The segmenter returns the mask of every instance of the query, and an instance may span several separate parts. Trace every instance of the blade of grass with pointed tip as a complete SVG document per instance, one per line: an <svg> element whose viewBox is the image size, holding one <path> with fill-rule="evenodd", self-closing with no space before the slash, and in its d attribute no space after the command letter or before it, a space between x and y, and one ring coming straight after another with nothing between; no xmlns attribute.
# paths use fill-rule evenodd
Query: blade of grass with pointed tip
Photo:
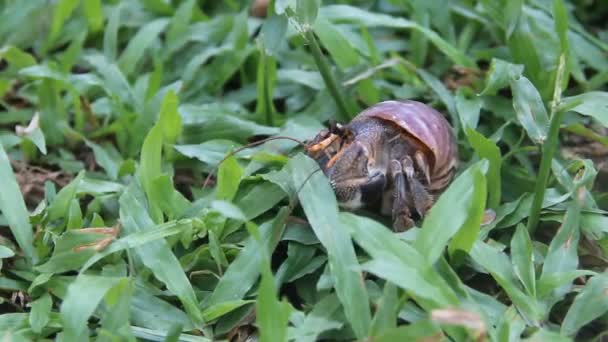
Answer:
<svg viewBox="0 0 608 342"><path fill-rule="evenodd" d="M243 248L235 259L231 263L226 271L215 287L206 305L210 306L230 301L241 299L253 285L259 276L260 264L262 261L259 251L259 246L256 240L250 237L245 243ZM276 216L274 220L264 223L259 227L260 237L269 252L274 250L284 230L285 224L285 220L289 212L288 207L283 207Z"/></svg>
<svg viewBox="0 0 608 342"><path fill-rule="evenodd" d="M565 214L562 225L552 240L544 260L542 270L540 281L542 282L544 278L554 273L560 273L573 271L577 269L579 263L578 248L580 233L580 205L577 200L573 200L570 204ZM566 284L553 289L554 296L560 297L566 294L571 287L571 284Z"/></svg>
<svg viewBox="0 0 608 342"><path fill-rule="evenodd" d="M87 0L82 2L83 9L88 22L90 31L92 32L96 32L103 28L104 17L101 0Z"/></svg>
<svg viewBox="0 0 608 342"><path fill-rule="evenodd" d="M127 278L121 278L113 287L109 289L104 297L104 302L103 313L101 313L101 327L99 331L99 336L96 341L101 342L109 342L121 339L127 341L132 341L133 337L129 328L130 324L130 309L132 301L133 289L133 283L131 279Z"/></svg>
<svg viewBox="0 0 608 342"><path fill-rule="evenodd" d="M52 298L48 293L42 294L42 296L31 303L31 311L30 315L29 320L30 325L33 331L37 333L41 333L42 329L46 326L49 321L49 317L51 312L53 303Z"/></svg>
<svg viewBox="0 0 608 342"><path fill-rule="evenodd" d="M473 260L478 263L489 272L496 281L504 290L521 313L528 320L529 324L537 325L543 314L535 298L528 296L519 288L517 279L513 271L511 263L507 255L491 246L481 241L477 241L471 250L470 255Z"/></svg>
<svg viewBox="0 0 608 342"><path fill-rule="evenodd" d="M403 18L399 18L384 14L373 13L353 6L345 5L329 5L321 8L320 14L331 20L341 20L356 21L368 27L385 27L392 28L413 29L418 31L425 35L437 48L445 54L457 64L469 67L474 67L474 62L461 51L454 46L447 42L435 32Z"/></svg>
<svg viewBox="0 0 608 342"><path fill-rule="evenodd" d="M468 251L476 239L485 206L486 190L484 173L485 161L480 161L470 167L457 177L445 192L441 194L437 201L427 214L423 222L421 230L414 242L415 247L426 259L431 264L435 263L439 258L452 238L454 239L450 248L450 252L458 250Z"/></svg>
<svg viewBox="0 0 608 342"><path fill-rule="evenodd" d="M170 291L178 297L184 306L194 324L197 325L203 322L202 315L199 308L197 299L193 289L185 273L178 260L169 247L165 240L160 239L138 247L134 249L137 254L145 265L150 268L156 277L165 284ZM119 201L120 205L120 220L125 231L129 234L135 233L149 228L155 226L154 221L150 218L144 205L141 201L141 190L133 183L121 196Z"/></svg>
<svg viewBox="0 0 608 342"><path fill-rule="evenodd" d="M269 257L266 251L262 251L261 274L261 280L256 303L256 324L259 330L261 342L278 342L287 341L287 331L290 313L292 309L291 305L285 300L281 301L276 297L278 293L270 266L270 262ZM264 248L260 240L255 240L258 244L259 248Z"/></svg>
<svg viewBox="0 0 608 342"><path fill-rule="evenodd" d="M150 213L155 223L161 223L163 219L163 215L160 207L154 197L154 192L152 189L154 180L161 175L162 144L163 136L162 126L157 124L153 126L144 140L141 152L139 173L142 184L146 192L150 209Z"/></svg>
<svg viewBox="0 0 608 342"><path fill-rule="evenodd" d="M540 94L533 84L524 75L516 78L512 78L510 81L511 90L513 94L513 106L519 121L528 134L530 138L539 144L543 144L547 137L549 126L549 118Z"/></svg>
<svg viewBox="0 0 608 342"><path fill-rule="evenodd" d="M501 197L501 177L502 159L500 150L496 143L470 127L466 127L465 131L468 141L481 159L487 159L489 163L487 175L488 205L489 208L495 209L500 205Z"/></svg>
<svg viewBox="0 0 608 342"><path fill-rule="evenodd" d="M120 68L126 75L130 75L134 72L137 65L144 56L147 49L157 38L160 33L167 27L169 20L165 18L159 18L151 21L142 26L137 33L137 34L130 39L129 43L123 52L118 61Z"/></svg>
<svg viewBox="0 0 608 342"><path fill-rule="evenodd" d="M0 179L2 179L2 189L0 192L0 210L7 221L12 233L16 240L19 246L30 261L35 263L37 259L33 244L33 232L32 227L29 221L29 214L22 195L11 166L10 162L2 144L0 144Z"/></svg>
<svg viewBox="0 0 608 342"><path fill-rule="evenodd" d="M579 113L588 116L592 117L606 127L608 127L608 92L597 91L593 91L578 95L562 98L560 106L560 110L565 110L565 109Z"/></svg>
<svg viewBox="0 0 608 342"><path fill-rule="evenodd" d="M58 36L67 19L70 17L80 2L80 0L60 0L55 6L53 12L53 17L47 43L50 46Z"/></svg>
<svg viewBox="0 0 608 342"><path fill-rule="evenodd" d="M458 304L456 295L446 282L431 266L424 256L409 244L396 238L388 228L370 219L348 213L341 213L341 219L343 223L350 231L355 240L372 258L371 262L364 265L366 270L392 282L411 293L419 304L429 309Z"/></svg>
<svg viewBox="0 0 608 342"><path fill-rule="evenodd" d="M120 278L86 275L82 274L77 277L76 280L69 285L67 293L61 305L61 316L64 328L64 333L67 340L75 341L85 339L86 327L86 323L108 291L122 279Z"/></svg>
<svg viewBox="0 0 608 342"><path fill-rule="evenodd" d="M586 324L608 312L608 272L604 272L589 279L586 285L582 290L575 298L563 321L561 328L561 333L567 335L573 335L582 327Z"/></svg>
<svg viewBox="0 0 608 342"><path fill-rule="evenodd" d="M533 260L533 248L531 239L527 230L521 223L516 227L516 231L511 241L511 256L514 269L516 275L522 283L527 292L531 296L536 297L536 281L535 270Z"/></svg>
<svg viewBox="0 0 608 342"><path fill-rule="evenodd" d="M339 220L337 201L327 179L321 172L317 172L318 166L313 160L299 153L289 163L295 188L302 187L298 195L305 213L315 233L327 251L329 265L337 294L344 307L345 313L356 335L360 338L367 336L369 329L371 318L368 295L362 281L362 276L358 268L359 266L349 234Z"/></svg>

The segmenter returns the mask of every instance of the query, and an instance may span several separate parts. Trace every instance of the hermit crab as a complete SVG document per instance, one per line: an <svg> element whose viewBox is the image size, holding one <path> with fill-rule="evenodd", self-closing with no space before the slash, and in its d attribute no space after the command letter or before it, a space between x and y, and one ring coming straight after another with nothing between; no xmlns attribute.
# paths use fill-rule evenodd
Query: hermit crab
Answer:
<svg viewBox="0 0 608 342"><path fill-rule="evenodd" d="M316 160L329 179L340 205L348 209L374 209L385 215L392 215L393 230L402 231L414 226L414 219L423 217L433 204L436 196L443 191L452 180L458 163L456 142L450 125L441 113L429 106L420 102L409 101L384 101L365 109L346 125L334 123L322 131L306 144L307 154Z"/></svg>

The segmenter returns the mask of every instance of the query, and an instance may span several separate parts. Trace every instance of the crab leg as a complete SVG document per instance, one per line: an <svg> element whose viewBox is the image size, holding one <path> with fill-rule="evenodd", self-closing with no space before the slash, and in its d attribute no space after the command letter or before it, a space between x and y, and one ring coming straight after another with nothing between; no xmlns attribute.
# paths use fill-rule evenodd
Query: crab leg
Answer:
<svg viewBox="0 0 608 342"><path fill-rule="evenodd" d="M428 210L432 206L433 200L432 196L428 193L422 184L415 177L415 173L412 159L408 156L403 159L402 164L404 173L407 180L408 189L412 199L413 205L416 211L420 217L423 217Z"/></svg>
<svg viewBox="0 0 608 342"><path fill-rule="evenodd" d="M327 138L309 147L308 146L308 151L311 152L315 152L326 149L329 146L340 136L333 134L329 134L331 135Z"/></svg>
<svg viewBox="0 0 608 342"><path fill-rule="evenodd" d="M414 226L414 222L411 218L411 213L409 209L411 204L408 200L406 181L402 166L400 162L396 160L392 160L390 164L390 170L394 188L394 197L392 210L393 228L396 231L404 231Z"/></svg>
<svg viewBox="0 0 608 342"><path fill-rule="evenodd" d="M414 157L417 166L424 176L426 181L426 184L429 185L431 184L430 173L428 161L426 157L422 151L419 150L415 152Z"/></svg>

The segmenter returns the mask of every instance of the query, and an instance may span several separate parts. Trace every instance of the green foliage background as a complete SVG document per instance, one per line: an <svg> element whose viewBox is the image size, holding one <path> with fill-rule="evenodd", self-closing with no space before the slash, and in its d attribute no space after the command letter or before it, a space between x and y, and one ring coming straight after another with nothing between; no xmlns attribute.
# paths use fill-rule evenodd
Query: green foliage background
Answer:
<svg viewBox="0 0 608 342"><path fill-rule="evenodd" d="M184 341L241 340L252 333L264 341L366 340L370 341L449 340L535 341L600 340L608 337L608 197L606 179L608 108L608 3L600 1L530 0L435 0L272 1L264 17L252 16L249 1L141 0L4 0L0 6L0 337L10 340ZM387 99L417 99L442 110L455 128L462 162L456 179L417 228L397 234L388 229L386 220L340 211L326 178L294 141L275 140L237 152L221 164L210 184L203 181L229 152L266 136L286 136L301 140L312 138L331 118L346 122L368 105ZM497 219L482 225L486 208L494 209Z"/></svg>

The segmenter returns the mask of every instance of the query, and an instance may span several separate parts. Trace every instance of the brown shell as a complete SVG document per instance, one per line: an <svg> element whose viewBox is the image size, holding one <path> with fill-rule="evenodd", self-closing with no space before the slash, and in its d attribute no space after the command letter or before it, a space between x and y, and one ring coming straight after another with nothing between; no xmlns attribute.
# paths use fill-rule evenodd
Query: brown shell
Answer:
<svg viewBox="0 0 608 342"><path fill-rule="evenodd" d="M441 113L429 106L417 101L405 100L403 101L386 101L376 104L361 112L353 121L371 117L389 121L399 126L426 146L433 153L430 167L431 179L431 190L439 190L446 186L452 178L454 170L457 164L457 145L450 125Z"/></svg>

